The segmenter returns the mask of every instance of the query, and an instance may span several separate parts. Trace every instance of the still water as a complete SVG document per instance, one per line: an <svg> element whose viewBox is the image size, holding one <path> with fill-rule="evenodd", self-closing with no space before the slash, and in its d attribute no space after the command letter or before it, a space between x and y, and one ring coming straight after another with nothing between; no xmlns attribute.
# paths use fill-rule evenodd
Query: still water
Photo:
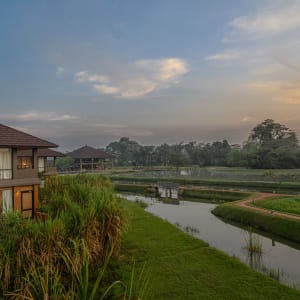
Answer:
<svg viewBox="0 0 300 300"><path fill-rule="evenodd" d="M262 253L258 254L250 255L246 247L249 236L248 231L237 226L226 223L212 214L211 212L216 206L216 204L185 201L179 201L179 205L166 204L158 200L157 198L147 197L139 195L121 194L122 197L132 201L142 201L149 205L146 210L174 224L178 227L189 232L194 236L207 242L209 245L225 252L229 255L237 257L243 262L257 270L277 278L286 284L300 290L300 244L286 244L289 242L280 240L274 237L270 238L257 233L254 234L256 239L258 239L262 247Z"/></svg>

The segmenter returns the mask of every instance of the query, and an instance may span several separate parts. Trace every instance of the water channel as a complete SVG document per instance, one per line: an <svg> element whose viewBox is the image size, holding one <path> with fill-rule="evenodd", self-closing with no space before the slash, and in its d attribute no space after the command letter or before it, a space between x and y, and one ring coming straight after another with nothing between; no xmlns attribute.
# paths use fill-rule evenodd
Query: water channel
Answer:
<svg viewBox="0 0 300 300"><path fill-rule="evenodd" d="M253 233L258 240L262 247L262 253L250 255L246 246L249 239L249 234L248 230L226 222L213 215L211 211L215 208L217 204L206 203L185 201L186 200L177 201L177 204L166 204L156 198L133 194L128 194L122 193L121 196L131 201L140 201L148 204L147 211L166 220L196 237L207 242L211 246L221 250L231 256L235 256L248 265L258 271L268 274L286 284L300 290L300 244L294 244L279 239L275 237L267 237L257 232Z"/></svg>

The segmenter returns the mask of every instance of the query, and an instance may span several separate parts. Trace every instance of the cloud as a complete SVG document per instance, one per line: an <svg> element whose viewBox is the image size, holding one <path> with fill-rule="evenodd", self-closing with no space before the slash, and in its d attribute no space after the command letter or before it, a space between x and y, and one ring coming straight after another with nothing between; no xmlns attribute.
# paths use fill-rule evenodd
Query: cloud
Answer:
<svg viewBox="0 0 300 300"><path fill-rule="evenodd" d="M42 112L30 111L32 112L27 112L18 114L14 113L0 114L0 118L7 121L68 121L77 119L77 117L73 115L68 114L64 114L60 115L54 112Z"/></svg>
<svg viewBox="0 0 300 300"><path fill-rule="evenodd" d="M88 71L80 71L74 74L75 80L79 83L88 85L101 94L105 94L120 98L125 98L129 99L136 98L140 98L154 91L169 87L179 82L181 77L190 71L187 64L184 60L177 58L168 58L164 59L158 59L140 60L136 61L131 65L126 67L126 72L116 72L109 75L98 73L92 73ZM124 76L120 75L123 73L127 74Z"/></svg>
<svg viewBox="0 0 300 300"><path fill-rule="evenodd" d="M94 84L93 86L95 90L99 91L100 93L107 94L118 94L120 90L118 87L112 86L105 84Z"/></svg>
<svg viewBox="0 0 300 300"><path fill-rule="evenodd" d="M83 83L87 82L96 83L107 83L110 81L108 77L104 75L98 74L91 74L87 71L82 71L75 73L75 78L78 82Z"/></svg>
<svg viewBox="0 0 300 300"><path fill-rule="evenodd" d="M61 76L65 71L65 69L63 67L59 66L58 68L57 66L56 73L57 76Z"/></svg>
<svg viewBox="0 0 300 300"><path fill-rule="evenodd" d="M127 128L128 126L128 125L113 123L93 123L89 125L90 127L99 128Z"/></svg>
<svg viewBox="0 0 300 300"><path fill-rule="evenodd" d="M271 95L273 101L280 102L288 104L300 104L300 90L299 83L294 82L274 81L263 81L259 82L255 82L250 84L249 87L252 89L262 91L267 93Z"/></svg>
<svg viewBox="0 0 300 300"><path fill-rule="evenodd" d="M253 117L251 116L246 116L242 118L241 121L242 122L244 122L245 123L253 120Z"/></svg>
<svg viewBox="0 0 300 300"><path fill-rule="evenodd" d="M257 15L249 16L241 16L236 18L231 21L229 25L236 30L252 34L269 35L274 35L282 33L291 30L296 29L300 27L300 21L299 14L300 6L299 2L292 2L286 1L282 3L284 3L285 7L281 7L276 9L272 11L268 10L263 11Z"/></svg>
<svg viewBox="0 0 300 300"><path fill-rule="evenodd" d="M188 68L187 64L183 60L176 58L166 58L168 59L146 60L140 60L135 63L136 66L142 70L145 70L150 72L150 76L159 81L165 81L172 80L179 77L180 75L184 75L188 72Z"/></svg>
<svg viewBox="0 0 300 300"><path fill-rule="evenodd" d="M255 66L251 68L250 73L255 76L269 76L275 74L277 74L283 71L283 67L280 64L276 63L264 63L266 64L261 63L261 64Z"/></svg>
<svg viewBox="0 0 300 300"><path fill-rule="evenodd" d="M205 57L205 60L218 61L225 61L223 62L230 61L239 60L241 57L242 56L240 51L236 50L226 50L226 51L212 55L208 56Z"/></svg>

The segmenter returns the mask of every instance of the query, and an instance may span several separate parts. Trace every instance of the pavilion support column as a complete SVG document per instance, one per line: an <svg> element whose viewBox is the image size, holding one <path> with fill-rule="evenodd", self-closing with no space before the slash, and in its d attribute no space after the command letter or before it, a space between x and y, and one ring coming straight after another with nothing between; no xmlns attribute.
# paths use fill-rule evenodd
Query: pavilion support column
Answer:
<svg viewBox="0 0 300 300"><path fill-rule="evenodd" d="M91 167L93 173L94 167L94 159L92 157L91 162Z"/></svg>
<svg viewBox="0 0 300 300"><path fill-rule="evenodd" d="M80 173L82 173L82 159L80 159Z"/></svg>

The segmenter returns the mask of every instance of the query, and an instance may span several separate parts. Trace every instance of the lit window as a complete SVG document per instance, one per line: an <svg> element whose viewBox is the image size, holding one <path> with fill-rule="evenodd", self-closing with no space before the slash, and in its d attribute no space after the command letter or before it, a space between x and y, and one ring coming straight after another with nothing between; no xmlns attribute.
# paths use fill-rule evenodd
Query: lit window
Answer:
<svg viewBox="0 0 300 300"><path fill-rule="evenodd" d="M18 160L18 169L25 169L32 168L33 164L32 166L32 157L19 157Z"/></svg>

